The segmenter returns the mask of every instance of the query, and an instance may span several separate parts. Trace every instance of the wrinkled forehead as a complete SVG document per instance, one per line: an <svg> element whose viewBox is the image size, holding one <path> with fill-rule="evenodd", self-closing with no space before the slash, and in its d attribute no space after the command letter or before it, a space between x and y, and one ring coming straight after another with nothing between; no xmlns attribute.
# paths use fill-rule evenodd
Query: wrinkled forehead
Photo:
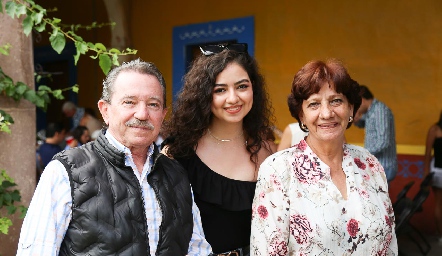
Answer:
<svg viewBox="0 0 442 256"><path fill-rule="evenodd" d="M165 90L163 86L155 75L129 70L127 71L123 71L118 74L110 91L110 97L111 101L115 99L119 99L125 97L139 97L147 95L152 98L158 98L162 104L165 100ZM142 78L144 83L140 83L140 78ZM132 76L133 74L137 74L136 76Z"/></svg>

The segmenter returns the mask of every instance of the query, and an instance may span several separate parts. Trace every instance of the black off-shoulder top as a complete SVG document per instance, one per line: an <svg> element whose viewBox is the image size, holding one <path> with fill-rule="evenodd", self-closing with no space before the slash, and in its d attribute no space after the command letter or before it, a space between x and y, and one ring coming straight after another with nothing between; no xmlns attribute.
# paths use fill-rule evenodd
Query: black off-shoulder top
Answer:
<svg viewBox="0 0 442 256"><path fill-rule="evenodd" d="M228 178L217 173L212 170L194 153L190 158L176 158L183 166L187 171L194 195L194 199L200 211L203 229L207 240L215 253L221 253L225 252L249 245L250 241L251 219L251 213L252 203L256 186L256 182L242 181Z"/></svg>

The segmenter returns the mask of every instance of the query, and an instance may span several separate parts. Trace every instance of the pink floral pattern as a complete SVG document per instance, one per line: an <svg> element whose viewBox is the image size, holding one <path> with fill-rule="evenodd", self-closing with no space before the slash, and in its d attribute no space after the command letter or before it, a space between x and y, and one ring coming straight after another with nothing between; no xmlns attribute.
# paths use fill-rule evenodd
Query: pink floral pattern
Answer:
<svg viewBox="0 0 442 256"><path fill-rule="evenodd" d="M350 219L347 224L347 230L349 234L352 238L356 238L357 234L359 230L359 226L358 222L354 219Z"/></svg>
<svg viewBox="0 0 442 256"><path fill-rule="evenodd" d="M268 217L268 212L265 206L261 205L260 205L257 210L258 214L259 214L260 218L264 219Z"/></svg>
<svg viewBox="0 0 442 256"><path fill-rule="evenodd" d="M331 179L328 166L312 152L307 143L303 140L297 146L276 153L266 159L260 168L252 213L251 255L317 255L321 254L344 255L398 255L397 242L395 233L394 215L388 193L388 186L382 167L374 156L361 147L346 144L343 146L344 154L342 167L346 175L347 193L347 199L343 198Z"/></svg>
<svg viewBox="0 0 442 256"><path fill-rule="evenodd" d="M298 244L304 244L308 242L310 240L309 237L313 230L312 229L308 220L306 216L296 215L292 215L290 219L290 232L296 240Z"/></svg>

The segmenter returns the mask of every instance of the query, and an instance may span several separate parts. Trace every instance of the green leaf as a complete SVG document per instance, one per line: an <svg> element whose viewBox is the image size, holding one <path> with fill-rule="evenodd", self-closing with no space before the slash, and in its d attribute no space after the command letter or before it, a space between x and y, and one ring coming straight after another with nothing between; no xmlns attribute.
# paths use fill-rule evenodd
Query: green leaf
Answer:
<svg viewBox="0 0 442 256"><path fill-rule="evenodd" d="M1 127L0 131L5 132L9 134L11 133L11 132L10 128L6 125L1 125L3 126L0 126Z"/></svg>
<svg viewBox="0 0 442 256"><path fill-rule="evenodd" d="M7 96L11 97L15 100L17 101L17 99L15 97L15 87L13 86L7 86L5 90Z"/></svg>
<svg viewBox="0 0 442 256"><path fill-rule="evenodd" d="M38 32L43 32L45 30L46 22L43 22L38 25L34 27Z"/></svg>
<svg viewBox="0 0 442 256"><path fill-rule="evenodd" d="M0 54L2 54L8 56L9 54L9 50L5 49L1 47L0 48Z"/></svg>
<svg viewBox="0 0 442 256"><path fill-rule="evenodd" d="M76 93L78 93L79 89L78 85L74 85L72 88L72 91Z"/></svg>
<svg viewBox="0 0 442 256"><path fill-rule="evenodd" d="M52 48L59 54L62 52L65 46L66 42L66 40L63 34L62 33L58 33L58 29L54 29L54 30L49 39L51 43Z"/></svg>
<svg viewBox="0 0 442 256"><path fill-rule="evenodd" d="M2 110L0 110L0 114L3 116L4 120L12 124L13 122L14 124L14 121L12 117L4 111ZM3 179L0 178L0 185L5 179ZM8 179L5 180L8 180L12 182L14 181L11 178L10 180Z"/></svg>
<svg viewBox="0 0 442 256"><path fill-rule="evenodd" d="M81 54L85 54L88 50L86 43L78 41L76 41L75 44L76 50L76 54L74 55L75 65L77 65L77 63Z"/></svg>
<svg viewBox="0 0 442 256"><path fill-rule="evenodd" d="M26 6L21 4L17 4L17 8L16 8L15 12L18 18L19 17L22 15L26 14Z"/></svg>
<svg viewBox="0 0 442 256"><path fill-rule="evenodd" d="M111 59L108 55L102 54L99 57L99 64L101 68L104 73L104 74L108 74L109 70L110 71L112 63Z"/></svg>
<svg viewBox="0 0 442 256"><path fill-rule="evenodd" d="M112 56L112 64L116 66L119 66L118 55L114 54Z"/></svg>
<svg viewBox="0 0 442 256"><path fill-rule="evenodd" d="M88 47L86 43L81 41L77 41L76 43L75 41L76 50L82 54L84 54L88 51Z"/></svg>
<svg viewBox="0 0 442 256"><path fill-rule="evenodd" d="M31 16L27 16L23 21L22 25L23 27L23 31L26 36L28 36L32 30L33 26L33 18L32 20Z"/></svg>
<svg viewBox="0 0 442 256"><path fill-rule="evenodd" d="M55 25L61 22L61 19L55 18L54 17L52 21L54 25Z"/></svg>
<svg viewBox="0 0 442 256"><path fill-rule="evenodd" d="M12 225L12 221L8 218L4 217L0 217L0 232L4 234L8 234L8 228Z"/></svg>
<svg viewBox="0 0 442 256"><path fill-rule="evenodd" d="M115 48L113 48L108 51L111 53L121 54L121 51Z"/></svg>
<svg viewBox="0 0 442 256"><path fill-rule="evenodd" d="M33 12L31 15L31 16L34 21L34 22L36 25L41 23L41 22L43 18L43 13L41 12Z"/></svg>
<svg viewBox="0 0 442 256"><path fill-rule="evenodd" d="M10 215L14 214L17 208L13 205L10 205L6 207L8 214Z"/></svg>
<svg viewBox="0 0 442 256"><path fill-rule="evenodd" d="M46 111L46 107L45 102L42 98L36 97L36 98L35 102L33 102L37 107L41 108L45 111Z"/></svg>
<svg viewBox="0 0 442 256"><path fill-rule="evenodd" d="M33 103L35 103L36 102L38 97L35 92L36 91L30 90L28 92L27 90L23 96L24 98L25 99Z"/></svg>
<svg viewBox="0 0 442 256"><path fill-rule="evenodd" d="M24 218L27 212L27 208L21 205L17 207L19 208L19 210L21 214L20 213L20 218Z"/></svg>
<svg viewBox="0 0 442 256"><path fill-rule="evenodd" d="M38 91L51 91L51 88L45 85L41 85L38 87Z"/></svg>
<svg viewBox="0 0 442 256"><path fill-rule="evenodd" d="M11 194L12 200L16 202L20 202L21 201L21 197L19 192L18 190L14 190Z"/></svg>
<svg viewBox="0 0 442 256"><path fill-rule="evenodd" d="M94 49L97 49L99 51L106 51L106 47L101 43L97 43L94 45Z"/></svg>
<svg viewBox="0 0 442 256"><path fill-rule="evenodd" d="M78 51L77 50L74 56L74 63L76 66L79 59L80 55L80 52Z"/></svg>
<svg viewBox="0 0 442 256"><path fill-rule="evenodd" d="M22 95L26 92L25 91L29 90L29 87L25 84L21 82L18 82L16 86L16 92L17 94Z"/></svg>
<svg viewBox="0 0 442 256"><path fill-rule="evenodd" d="M8 3L7 1L5 6L6 12L10 17L15 18L15 12L17 8L17 6L15 2L13 1L9 1Z"/></svg>
<svg viewBox="0 0 442 256"><path fill-rule="evenodd" d="M1 183L1 184L3 188L9 188L17 185L15 183L8 180L6 180Z"/></svg>
<svg viewBox="0 0 442 256"><path fill-rule="evenodd" d="M57 99L62 99L64 98L62 94L62 90L58 89L53 91L52 90L53 96Z"/></svg>
<svg viewBox="0 0 442 256"><path fill-rule="evenodd" d="M11 202L11 195L7 193L4 194L4 199L5 205L9 205Z"/></svg>

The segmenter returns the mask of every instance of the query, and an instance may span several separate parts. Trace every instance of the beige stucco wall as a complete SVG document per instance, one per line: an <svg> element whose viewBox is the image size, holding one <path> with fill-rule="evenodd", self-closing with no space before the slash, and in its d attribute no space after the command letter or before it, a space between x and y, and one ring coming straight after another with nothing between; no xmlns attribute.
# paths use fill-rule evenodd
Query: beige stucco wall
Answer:
<svg viewBox="0 0 442 256"><path fill-rule="evenodd" d="M35 159L35 145L36 141L35 124L35 106L27 101L15 102L4 96L0 96L0 108L10 114L15 122L11 127L11 134L0 132L0 169L6 170L7 174L11 176L17 184L22 196L22 204L28 206L35 187L36 172ZM8 16L4 14L0 14L0 46L9 43L12 45L9 56L0 55L0 66L4 72L16 82L21 81L34 88L32 43L30 37L26 37L22 32L21 23L18 19L12 19ZM22 221L17 215L12 219L13 223L8 235L0 234L0 255L6 256L15 255Z"/></svg>

